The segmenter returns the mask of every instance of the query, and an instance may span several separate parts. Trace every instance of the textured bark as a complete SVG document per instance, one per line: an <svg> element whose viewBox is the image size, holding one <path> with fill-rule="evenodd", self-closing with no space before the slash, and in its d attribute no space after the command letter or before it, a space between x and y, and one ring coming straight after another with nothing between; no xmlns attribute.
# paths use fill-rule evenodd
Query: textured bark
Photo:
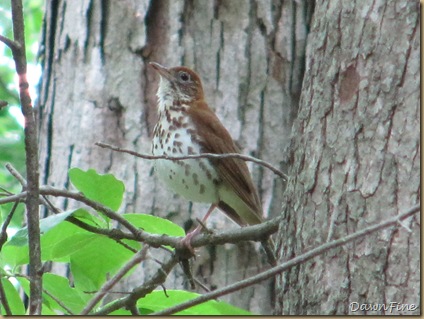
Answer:
<svg viewBox="0 0 424 319"><path fill-rule="evenodd" d="M48 1L45 20L43 77L40 98L40 140L43 183L61 187L69 187L67 171L70 167L93 168L102 173L112 173L124 181L126 186L125 200L120 212L149 213L167 218L181 225L192 219L203 216L207 209L206 205L192 204L173 194L157 181L153 171L153 163L95 147L93 143L100 141L146 153L150 152L151 135L156 118L156 92L158 77L146 64L152 60L168 66L184 65L194 68L202 78L208 102L246 154L254 155L285 169L292 122L296 114L304 68L305 44L313 2L247 1L169 1L161 0L73 1ZM262 257L249 245L231 246L202 248L194 266L194 274L210 288L219 287L246 277L266 267ZM267 170L249 164L260 193L266 216L274 216L280 213L284 183ZM272 283L265 283L224 298L234 304L259 313L271 313L273 298ZM218 212L211 217L209 224L212 229L236 227ZM167 287L187 288L187 281L177 268L167 282ZM146 267L135 273L137 277L128 280L124 289L129 289L150 275L149 262ZM74 206L71 202L58 200L56 204L65 209Z"/></svg>
<svg viewBox="0 0 424 319"><path fill-rule="evenodd" d="M299 112L293 128L291 179L287 187L279 236L282 261L295 256L331 239L339 238L404 211L420 202L420 186L419 91L420 75L419 71L420 49L419 3L415 1L317 1L307 45L306 69ZM311 314L420 314L420 221L417 215L404 223L412 232L402 227L391 228L327 253L284 274L278 283L277 313L302 315ZM416 311L362 311L352 312L349 306L352 301L361 304L406 303L419 305Z"/></svg>

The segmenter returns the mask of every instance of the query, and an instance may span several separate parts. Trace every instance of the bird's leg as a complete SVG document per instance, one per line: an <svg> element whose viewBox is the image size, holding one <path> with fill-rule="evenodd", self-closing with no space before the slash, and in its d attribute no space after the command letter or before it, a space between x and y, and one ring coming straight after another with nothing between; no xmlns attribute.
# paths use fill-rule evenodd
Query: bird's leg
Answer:
<svg viewBox="0 0 424 319"><path fill-rule="evenodd" d="M215 203L214 205L213 203L208 210L208 211L202 220L202 224L200 224L192 231L186 234L186 235L181 241L182 244L186 247L194 254L194 250L192 246L191 247L191 242L192 238L198 234L201 230L203 227L203 225L209 217L212 212L216 207Z"/></svg>

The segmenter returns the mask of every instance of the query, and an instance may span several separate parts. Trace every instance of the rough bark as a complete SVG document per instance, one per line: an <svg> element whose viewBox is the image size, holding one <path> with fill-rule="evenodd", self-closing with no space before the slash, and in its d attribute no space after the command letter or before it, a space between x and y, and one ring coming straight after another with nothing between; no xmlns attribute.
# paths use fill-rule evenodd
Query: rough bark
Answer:
<svg viewBox="0 0 424 319"><path fill-rule="evenodd" d="M415 1L374 1L356 2L347 1L317 1L307 45L306 69L299 112L293 128L291 179L287 186L279 235L281 250L281 260L285 260L331 239L338 238L404 211L420 202L420 150L419 127L420 76L419 72L420 48L419 3ZM417 215L404 223L406 227L394 227L327 253L284 274L279 282L277 303L278 313L302 315L383 314L420 314L420 221ZM389 304L393 302L419 305L416 311L352 311L351 302L362 304Z"/></svg>
<svg viewBox="0 0 424 319"><path fill-rule="evenodd" d="M254 155L285 169L292 122L296 114L304 68L305 44L313 2L247 1L167 1L163 0L73 1L48 1L45 15L43 76L40 98L40 139L43 183L61 187L69 187L67 171L70 167L93 168L102 173L111 173L124 181L126 186L125 200L120 212L149 213L165 217L181 225L196 217L202 217L208 208L204 205L191 204L168 191L155 177L152 162L97 148L93 143L100 141L146 153L150 152L151 135L156 118L156 100L157 76L148 66L148 62L155 61L169 66L184 65L194 68L202 78L208 102L246 154ZM210 288L219 287L253 274L266 267L262 257L248 245L212 247L200 250L194 266L194 274ZM260 167L249 165L259 189L266 216L274 216L280 213L284 184L270 172ZM230 302L258 313L270 313L272 309L273 291L270 282L227 297ZM222 229L235 226L217 211L211 218L209 224L211 228ZM187 287L187 281L177 268L167 282L167 288ZM149 276L149 265L135 273L139 276L127 281L127 290ZM73 203L64 200L55 203L64 209L72 207Z"/></svg>

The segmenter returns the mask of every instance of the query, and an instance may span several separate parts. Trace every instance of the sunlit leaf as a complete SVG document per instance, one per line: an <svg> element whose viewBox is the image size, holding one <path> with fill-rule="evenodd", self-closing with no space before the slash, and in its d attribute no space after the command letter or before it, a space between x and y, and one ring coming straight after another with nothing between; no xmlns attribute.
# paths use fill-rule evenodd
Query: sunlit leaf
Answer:
<svg viewBox="0 0 424 319"><path fill-rule="evenodd" d="M69 178L73 185L89 199L99 202L115 211L119 208L122 202L125 188L123 182L117 179L111 174L99 174L93 169L89 169L88 171L84 171L78 168L73 168L69 170Z"/></svg>

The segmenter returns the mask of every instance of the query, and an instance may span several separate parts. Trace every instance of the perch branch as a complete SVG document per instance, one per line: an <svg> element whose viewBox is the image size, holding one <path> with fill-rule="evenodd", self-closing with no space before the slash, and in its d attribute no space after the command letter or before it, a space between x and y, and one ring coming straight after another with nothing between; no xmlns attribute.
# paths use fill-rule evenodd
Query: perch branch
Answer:
<svg viewBox="0 0 424 319"><path fill-rule="evenodd" d="M405 213L392 217L378 224L366 228L362 230L346 236L342 238L328 242L298 256L284 263L263 272L259 274L217 290L205 294L196 298L161 311L150 314L163 316L170 315L191 307L227 294L231 293L260 282L288 270L292 267L303 263L334 248L341 246L372 233L388 227L398 225L398 221L405 219L420 211L420 206L418 205L411 208Z"/></svg>
<svg viewBox="0 0 424 319"><path fill-rule="evenodd" d="M107 236L115 240L128 239L146 243L155 248L162 246L170 246L179 249L183 248L181 241L181 237L175 237L164 235L150 234L134 226L123 217L107 207L97 202L87 199L84 195L80 193L57 189L49 186L42 186L40 189L40 195L62 197L70 198L81 202L103 213L108 217L119 222L131 232L130 234L119 229L108 230L94 227L79 221L77 225L89 231ZM255 241L261 241L265 237L274 233L278 230L278 226L279 218L277 217L260 224L246 227L232 229L229 231L209 234L200 234L194 237L191 243L193 248L211 244L215 245L229 243L237 243L248 240ZM27 191L0 199L0 205L11 202L21 201L25 199ZM71 222L76 222L71 218Z"/></svg>
<svg viewBox="0 0 424 319"><path fill-rule="evenodd" d="M250 161L267 168L280 177L288 181L288 176L284 173L269 163L251 156L235 153L218 154L210 153L205 153L193 155L181 156L170 156L166 155L156 156L148 154L143 154L130 150L121 148L107 144L99 142L98 141L95 145L115 151L132 155L141 158L149 160L165 159L166 160L181 160L194 159L205 158L216 159L235 158L240 159L246 161Z"/></svg>

